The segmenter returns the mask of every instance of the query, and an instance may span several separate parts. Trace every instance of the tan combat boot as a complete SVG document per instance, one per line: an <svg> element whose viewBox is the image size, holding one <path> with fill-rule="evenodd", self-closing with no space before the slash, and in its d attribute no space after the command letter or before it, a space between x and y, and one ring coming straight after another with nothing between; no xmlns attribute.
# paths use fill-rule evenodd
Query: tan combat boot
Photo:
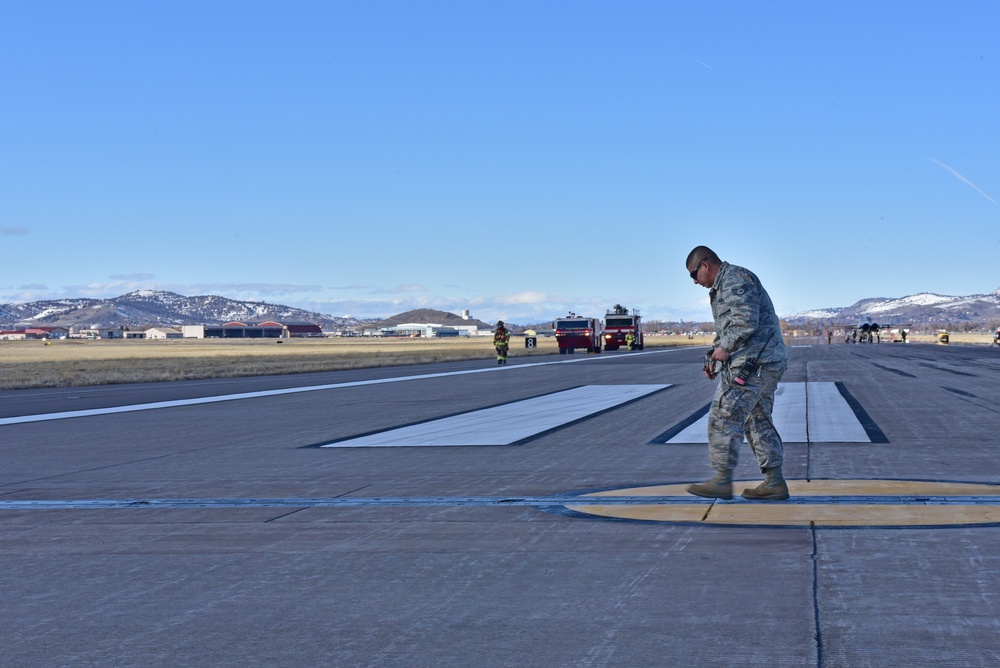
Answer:
<svg viewBox="0 0 1000 668"><path fill-rule="evenodd" d="M714 478L706 482L693 484L687 487L687 491L692 494L697 496L709 498L716 498L726 500L732 499L732 477L731 473L725 472L718 472Z"/></svg>
<svg viewBox="0 0 1000 668"><path fill-rule="evenodd" d="M745 489L742 494L743 498L751 500L787 500L790 496L787 484L783 477L781 467L777 466L766 470L766 479L758 487Z"/></svg>

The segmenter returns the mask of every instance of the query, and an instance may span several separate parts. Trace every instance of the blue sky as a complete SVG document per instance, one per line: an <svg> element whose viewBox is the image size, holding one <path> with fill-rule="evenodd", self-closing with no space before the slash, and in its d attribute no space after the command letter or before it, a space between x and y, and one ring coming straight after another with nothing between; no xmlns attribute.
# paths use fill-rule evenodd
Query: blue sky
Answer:
<svg viewBox="0 0 1000 668"><path fill-rule="evenodd" d="M702 243L760 275L780 314L924 292L966 296L1000 289L995 260L1000 249L1000 2L667 2L509 1L199 2L22 2L0 4L0 302L117 295L146 288L270 301L337 315L386 316L420 306L526 323L574 312L597 316L616 303L641 309L647 318L708 320L707 291L691 283L683 265L690 248Z"/></svg>

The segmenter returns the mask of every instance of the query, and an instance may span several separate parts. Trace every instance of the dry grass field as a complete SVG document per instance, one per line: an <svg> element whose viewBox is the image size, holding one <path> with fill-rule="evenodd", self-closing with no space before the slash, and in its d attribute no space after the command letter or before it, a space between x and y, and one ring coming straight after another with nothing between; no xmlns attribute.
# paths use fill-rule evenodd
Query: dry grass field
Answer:
<svg viewBox="0 0 1000 668"><path fill-rule="evenodd" d="M490 339L318 339L256 340L189 339L171 340L108 340L8 341L0 341L0 388L56 387L297 373L481 358L486 361L496 358ZM542 340L536 350L511 350L513 356L551 353L556 346L553 339L550 346Z"/></svg>
<svg viewBox="0 0 1000 668"><path fill-rule="evenodd" d="M55 387L301 373L458 360L481 359L487 364L495 361L495 352L490 338L430 339L413 338L393 339L340 339L240 340L200 339L161 340L54 340L0 341L0 389ZM514 337L510 357L557 353L555 338L539 338L535 348L525 349L522 337ZM692 343L677 336L678 343Z"/></svg>
<svg viewBox="0 0 1000 668"><path fill-rule="evenodd" d="M57 387L299 373L460 360L481 359L486 365L494 362L496 356L489 338L431 339L348 339L244 340L205 339L108 341L56 340L0 341L0 390ZM535 348L525 349L522 337L514 337L510 351L511 358L557 353L555 338L540 337ZM646 348L681 346L709 346L711 335L700 335L691 340L682 336L646 337ZM951 343L988 345L993 341L989 335L952 334ZM935 335L912 334L909 338L912 343L935 343ZM789 343L819 343L818 339L790 339Z"/></svg>
<svg viewBox="0 0 1000 668"><path fill-rule="evenodd" d="M969 345L992 345L992 334L974 333L949 333L950 344ZM908 335L908 342L919 343L937 343L937 334L926 333L928 334L912 334Z"/></svg>

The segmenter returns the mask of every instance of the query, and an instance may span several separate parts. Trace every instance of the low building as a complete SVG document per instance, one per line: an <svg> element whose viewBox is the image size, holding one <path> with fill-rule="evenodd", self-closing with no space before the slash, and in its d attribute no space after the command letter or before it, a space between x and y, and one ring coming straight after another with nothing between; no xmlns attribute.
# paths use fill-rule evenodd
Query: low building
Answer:
<svg viewBox="0 0 1000 668"><path fill-rule="evenodd" d="M70 337L73 338L93 340L104 339L118 339L123 338L124 330L117 328L83 327L70 332Z"/></svg>
<svg viewBox="0 0 1000 668"><path fill-rule="evenodd" d="M160 340L165 339L178 339L183 338L183 334L181 330L173 327L151 327L145 330L145 338L150 339L156 339Z"/></svg>
<svg viewBox="0 0 1000 668"><path fill-rule="evenodd" d="M304 338L323 337L324 333L321 326L317 324L304 322L289 322L282 325L288 338Z"/></svg>
<svg viewBox="0 0 1000 668"><path fill-rule="evenodd" d="M284 329L279 325L253 325L237 322L231 322L218 325L193 325L181 327L184 338L213 338L236 339L258 339L269 338L279 339L284 337Z"/></svg>
<svg viewBox="0 0 1000 668"><path fill-rule="evenodd" d="M388 327L380 328L381 334L386 337L432 337L435 328L441 325L413 323L405 323L399 325Z"/></svg>
<svg viewBox="0 0 1000 668"><path fill-rule="evenodd" d="M35 327L0 331L0 339L6 340L51 339L66 339L69 335L69 329L62 327L54 327L44 326L42 327Z"/></svg>
<svg viewBox="0 0 1000 668"><path fill-rule="evenodd" d="M282 338L283 328L279 326L260 326L237 322L230 322L217 326L203 325L203 338L249 338L253 339L268 338Z"/></svg>
<svg viewBox="0 0 1000 668"><path fill-rule="evenodd" d="M184 325L180 327L183 338L205 338L205 325Z"/></svg>
<svg viewBox="0 0 1000 668"><path fill-rule="evenodd" d="M186 325L181 327L182 337L187 338L282 338L323 337L324 333L320 325L313 323L297 322L281 323L273 321L267 321L256 323L248 323L234 321L219 325Z"/></svg>
<svg viewBox="0 0 1000 668"><path fill-rule="evenodd" d="M247 323L247 327L281 328L281 338L296 338L323 337L324 333L320 325L313 323L295 321L291 322L263 321L265 322Z"/></svg>
<svg viewBox="0 0 1000 668"><path fill-rule="evenodd" d="M436 323L405 323L394 326L381 328L380 330L383 336L392 337L421 337L425 338L442 337L467 337L479 335L481 330L476 326L455 326Z"/></svg>

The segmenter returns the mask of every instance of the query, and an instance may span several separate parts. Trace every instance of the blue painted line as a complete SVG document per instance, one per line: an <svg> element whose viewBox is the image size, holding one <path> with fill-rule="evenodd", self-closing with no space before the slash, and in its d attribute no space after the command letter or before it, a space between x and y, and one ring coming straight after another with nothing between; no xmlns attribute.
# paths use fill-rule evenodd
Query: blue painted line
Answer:
<svg viewBox="0 0 1000 668"><path fill-rule="evenodd" d="M129 499L23 500L10 499L0 500L0 510L26 510L61 509L68 510L140 508L156 509L173 508L342 508L365 507L475 507L522 506L537 507L593 505L602 506L734 504L739 505L888 505L903 506L965 506L1000 505L1000 495L954 496L928 496L872 495L846 496L832 495L795 497L783 502L748 501L739 497L727 501L691 496L613 496L591 497L575 495L552 495L548 496L440 497L274 498Z"/></svg>

